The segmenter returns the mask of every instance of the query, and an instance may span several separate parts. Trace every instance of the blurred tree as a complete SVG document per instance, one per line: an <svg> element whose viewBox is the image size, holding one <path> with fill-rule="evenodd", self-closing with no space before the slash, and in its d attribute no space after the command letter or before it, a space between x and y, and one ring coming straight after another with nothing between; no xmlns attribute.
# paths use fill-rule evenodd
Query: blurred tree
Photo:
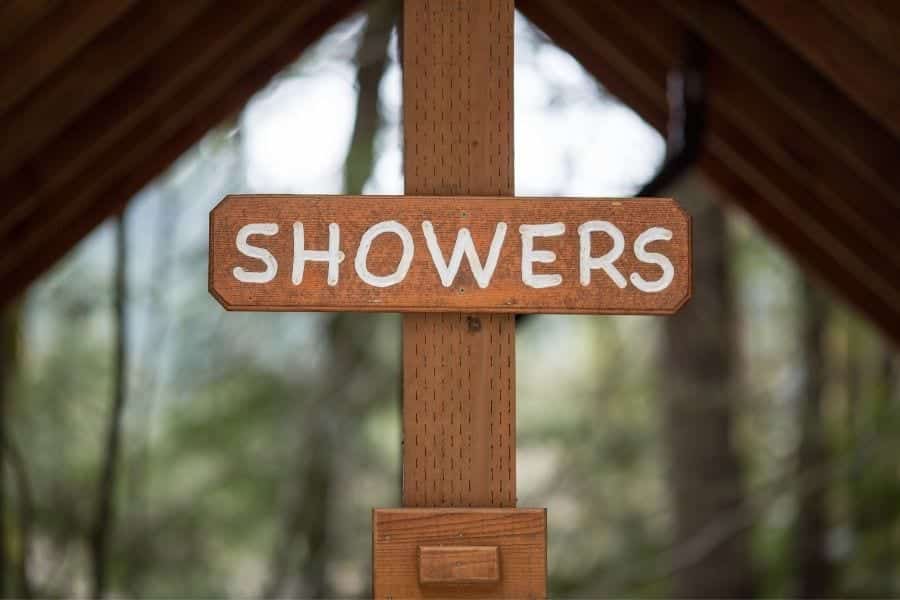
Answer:
<svg viewBox="0 0 900 600"><path fill-rule="evenodd" d="M296 567L289 559L292 549L301 538L304 543L302 561L297 567L303 578L302 595L319 598L335 596L329 580L328 566L331 562L335 479L339 475L335 458L347 444L347 437L358 435L360 418L354 413L373 400L378 386L369 386L368 392L361 394L348 385L354 373L360 372L372 375L370 350L367 346L375 329L376 316L335 313L328 316L325 370L321 373L324 383L312 411L306 410L302 423L304 459L299 461L300 470L295 479L298 488L290 506L286 507L284 524L273 554L268 580L261 595L269 597L282 593L290 579L288 571ZM355 58L356 68L357 106L354 126L344 165L344 193L361 194L374 169L375 159L375 137L381 125L379 109L379 88L388 64L388 46L392 32L400 14L400 3L396 0L377 0L369 4L364 28L361 34Z"/></svg>
<svg viewBox="0 0 900 600"><path fill-rule="evenodd" d="M97 491L95 516L90 538L92 567L92 598L103 598L106 592L108 573L108 553L115 525L116 505L116 483L122 440L122 419L125 409L127 390L127 335L128 327L126 315L127 307L128 249L127 224L124 211L116 217L115 240L115 252L113 296L115 340L113 351L113 386L111 407L106 428L106 439L102 461L102 469Z"/></svg>
<svg viewBox="0 0 900 600"><path fill-rule="evenodd" d="M665 319L662 349L662 377L659 384L664 406L663 413L671 498L674 511L674 546L671 559L675 570L672 595L684 598L745 598L755 594L747 534L749 519L742 476L743 471L733 440L735 411L740 395L734 379L737 359L735 309L732 297L727 219L720 205L711 201L701 187L692 183L689 175L678 184L676 194L682 206L692 216L693 258L693 294L690 302L675 315Z"/></svg>
<svg viewBox="0 0 900 600"><path fill-rule="evenodd" d="M829 529L827 502L829 487L819 483L827 474L828 461L827 442L827 430L823 413L824 391L827 380L827 351L825 339L829 315L829 302L824 293L807 276L801 276L799 309L800 315L799 339L800 343L801 379L797 401L800 438L796 460L798 493L794 541L794 559L796 563L796 596L800 598L824 598L830 595L833 577L831 564L827 555L827 540Z"/></svg>
<svg viewBox="0 0 900 600"><path fill-rule="evenodd" d="M6 524L7 518L6 453L7 441L7 405L9 401L8 397L11 387L8 380L12 378L13 368L13 352L12 337L10 333L6 306L0 316L0 598L5 598L7 589L7 567L9 563L7 550L8 536Z"/></svg>

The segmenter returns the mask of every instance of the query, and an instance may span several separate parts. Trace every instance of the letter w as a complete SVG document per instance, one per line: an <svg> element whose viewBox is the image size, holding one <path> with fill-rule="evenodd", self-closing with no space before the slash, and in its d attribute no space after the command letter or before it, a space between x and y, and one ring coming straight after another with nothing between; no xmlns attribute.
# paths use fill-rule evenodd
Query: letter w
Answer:
<svg viewBox="0 0 900 600"><path fill-rule="evenodd" d="M450 287L453 283L461 264L463 255L467 257L471 271L479 287L486 288L489 284L498 262L501 249L507 229L506 223L502 222L498 223L490 247L486 264L482 265L469 230L464 227L458 231L456 242L448 265L446 263L438 242L431 222L426 220L422 222L423 233L434 264L444 287Z"/></svg>

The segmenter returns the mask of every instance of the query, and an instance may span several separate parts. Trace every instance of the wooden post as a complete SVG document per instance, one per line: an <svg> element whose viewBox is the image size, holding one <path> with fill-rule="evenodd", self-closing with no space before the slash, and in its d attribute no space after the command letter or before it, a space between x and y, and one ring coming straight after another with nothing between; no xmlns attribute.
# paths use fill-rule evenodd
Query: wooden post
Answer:
<svg viewBox="0 0 900 600"><path fill-rule="evenodd" d="M690 220L671 199L514 199L512 150L513 0L405 0L403 21L405 195L401 197L305 196L230 196L210 212L210 292L229 310L403 311L403 508L373 511L373 593L376 598L541 598L546 596L546 510L516 508L515 411L515 312L606 314L672 314L690 297Z"/></svg>
<svg viewBox="0 0 900 600"><path fill-rule="evenodd" d="M405 314L403 325L403 505L409 507L511 507L516 505L515 424L515 321L512 315L443 313ZM513 0L405 0L403 20L404 167L406 195L513 195Z"/></svg>

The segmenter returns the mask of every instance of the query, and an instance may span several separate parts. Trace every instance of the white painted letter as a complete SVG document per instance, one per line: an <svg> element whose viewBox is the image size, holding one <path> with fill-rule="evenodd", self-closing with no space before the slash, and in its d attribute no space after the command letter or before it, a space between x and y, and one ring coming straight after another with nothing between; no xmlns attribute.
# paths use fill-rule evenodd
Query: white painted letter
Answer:
<svg viewBox="0 0 900 600"><path fill-rule="evenodd" d="M503 222L498 223L490 247L486 263L483 268L473 242L469 229L464 227L458 231L456 242L448 265L445 262L431 222L426 220L422 222L423 233L434 264L439 274L443 286L448 288L452 285L461 264L463 254L467 257L471 271L479 287L484 288L488 287L499 258L500 251L507 231L507 224Z"/></svg>
<svg viewBox="0 0 900 600"><path fill-rule="evenodd" d="M358 275L364 282L375 287L388 287L401 282L405 277L410 267L413 258L414 248L413 238L406 227L395 221L384 221L370 227L361 238L355 261L355 268ZM377 236L387 232L394 233L400 237L403 247L401 259L394 273L384 276L376 276L369 271L367 265L367 257L373 241Z"/></svg>
<svg viewBox="0 0 900 600"><path fill-rule="evenodd" d="M562 276L558 274L543 274L537 275L533 273L533 263L537 262L546 263L553 263L556 259L555 252L547 250L534 250L533 243L535 237L545 237L562 235L565 231L565 225L559 222L536 225L521 225L519 229L522 239L522 255L521 262L522 280L525 285L535 288L542 288L558 286L562 283Z"/></svg>
<svg viewBox="0 0 900 600"><path fill-rule="evenodd" d="M339 250L340 232L339 224L333 223L329 224L329 242L327 251L319 251L305 250L304 229L303 223L297 222L293 223L294 242L294 251L292 275L292 283L297 286L302 282L306 260L328 262L327 282L328 286L336 286L339 278L339 264L345 259L345 254Z"/></svg>
<svg viewBox="0 0 900 600"><path fill-rule="evenodd" d="M640 234L634 243L634 252L639 261L646 263L655 264L662 268L662 276L656 281L648 282L636 273L632 273L630 277L632 284L643 292L659 292L664 290L673 282L675 270L670 260L663 254L645 251L646 245L654 241L662 240L667 241L672 239L672 231L659 227L653 227Z"/></svg>
<svg viewBox="0 0 900 600"><path fill-rule="evenodd" d="M277 234L279 229L277 223L252 223L244 226L239 230L236 240L237 249L246 256L257 259L264 263L266 267L264 271L254 272L247 271L241 267L234 267L233 272L234 277L239 281L246 283L267 283L273 280L277 272L277 262L274 256L268 250L250 245L247 239L252 235L264 235L271 236Z"/></svg>
<svg viewBox="0 0 900 600"><path fill-rule="evenodd" d="M619 288L624 288L628 285L626 279L613 264L621 255L624 249L624 237L621 231L611 223L606 221L595 220L586 222L579 226L578 230L580 238L580 282L582 286L589 286L591 279L591 270L598 269L604 270ZM591 232L601 231L607 233L613 240L613 248L601 257L591 257Z"/></svg>

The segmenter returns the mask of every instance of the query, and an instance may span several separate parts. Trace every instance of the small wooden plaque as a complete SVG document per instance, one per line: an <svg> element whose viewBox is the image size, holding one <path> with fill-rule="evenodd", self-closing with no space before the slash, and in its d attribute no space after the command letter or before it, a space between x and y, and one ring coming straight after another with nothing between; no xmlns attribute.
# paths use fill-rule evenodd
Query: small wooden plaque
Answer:
<svg viewBox="0 0 900 600"><path fill-rule="evenodd" d="M398 509L375 509L373 517L373 597L380 599L445 598L449 599L483 597L487 594L492 598L536 599L546 597L546 509L426 508L402 508Z"/></svg>
<svg viewBox="0 0 900 600"><path fill-rule="evenodd" d="M496 583L500 580L500 567L499 548L495 546L420 546L418 550L419 570L419 583L423 585L460 584L481 584L488 585Z"/></svg>
<svg viewBox="0 0 900 600"><path fill-rule="evenodd" d="M676 311L689 297L691 292L690 219L672 199L611 199L376 196L228 196L210 214L210 291L228 310L317 311L563 313L624 314L668 314Z"/></svg>

